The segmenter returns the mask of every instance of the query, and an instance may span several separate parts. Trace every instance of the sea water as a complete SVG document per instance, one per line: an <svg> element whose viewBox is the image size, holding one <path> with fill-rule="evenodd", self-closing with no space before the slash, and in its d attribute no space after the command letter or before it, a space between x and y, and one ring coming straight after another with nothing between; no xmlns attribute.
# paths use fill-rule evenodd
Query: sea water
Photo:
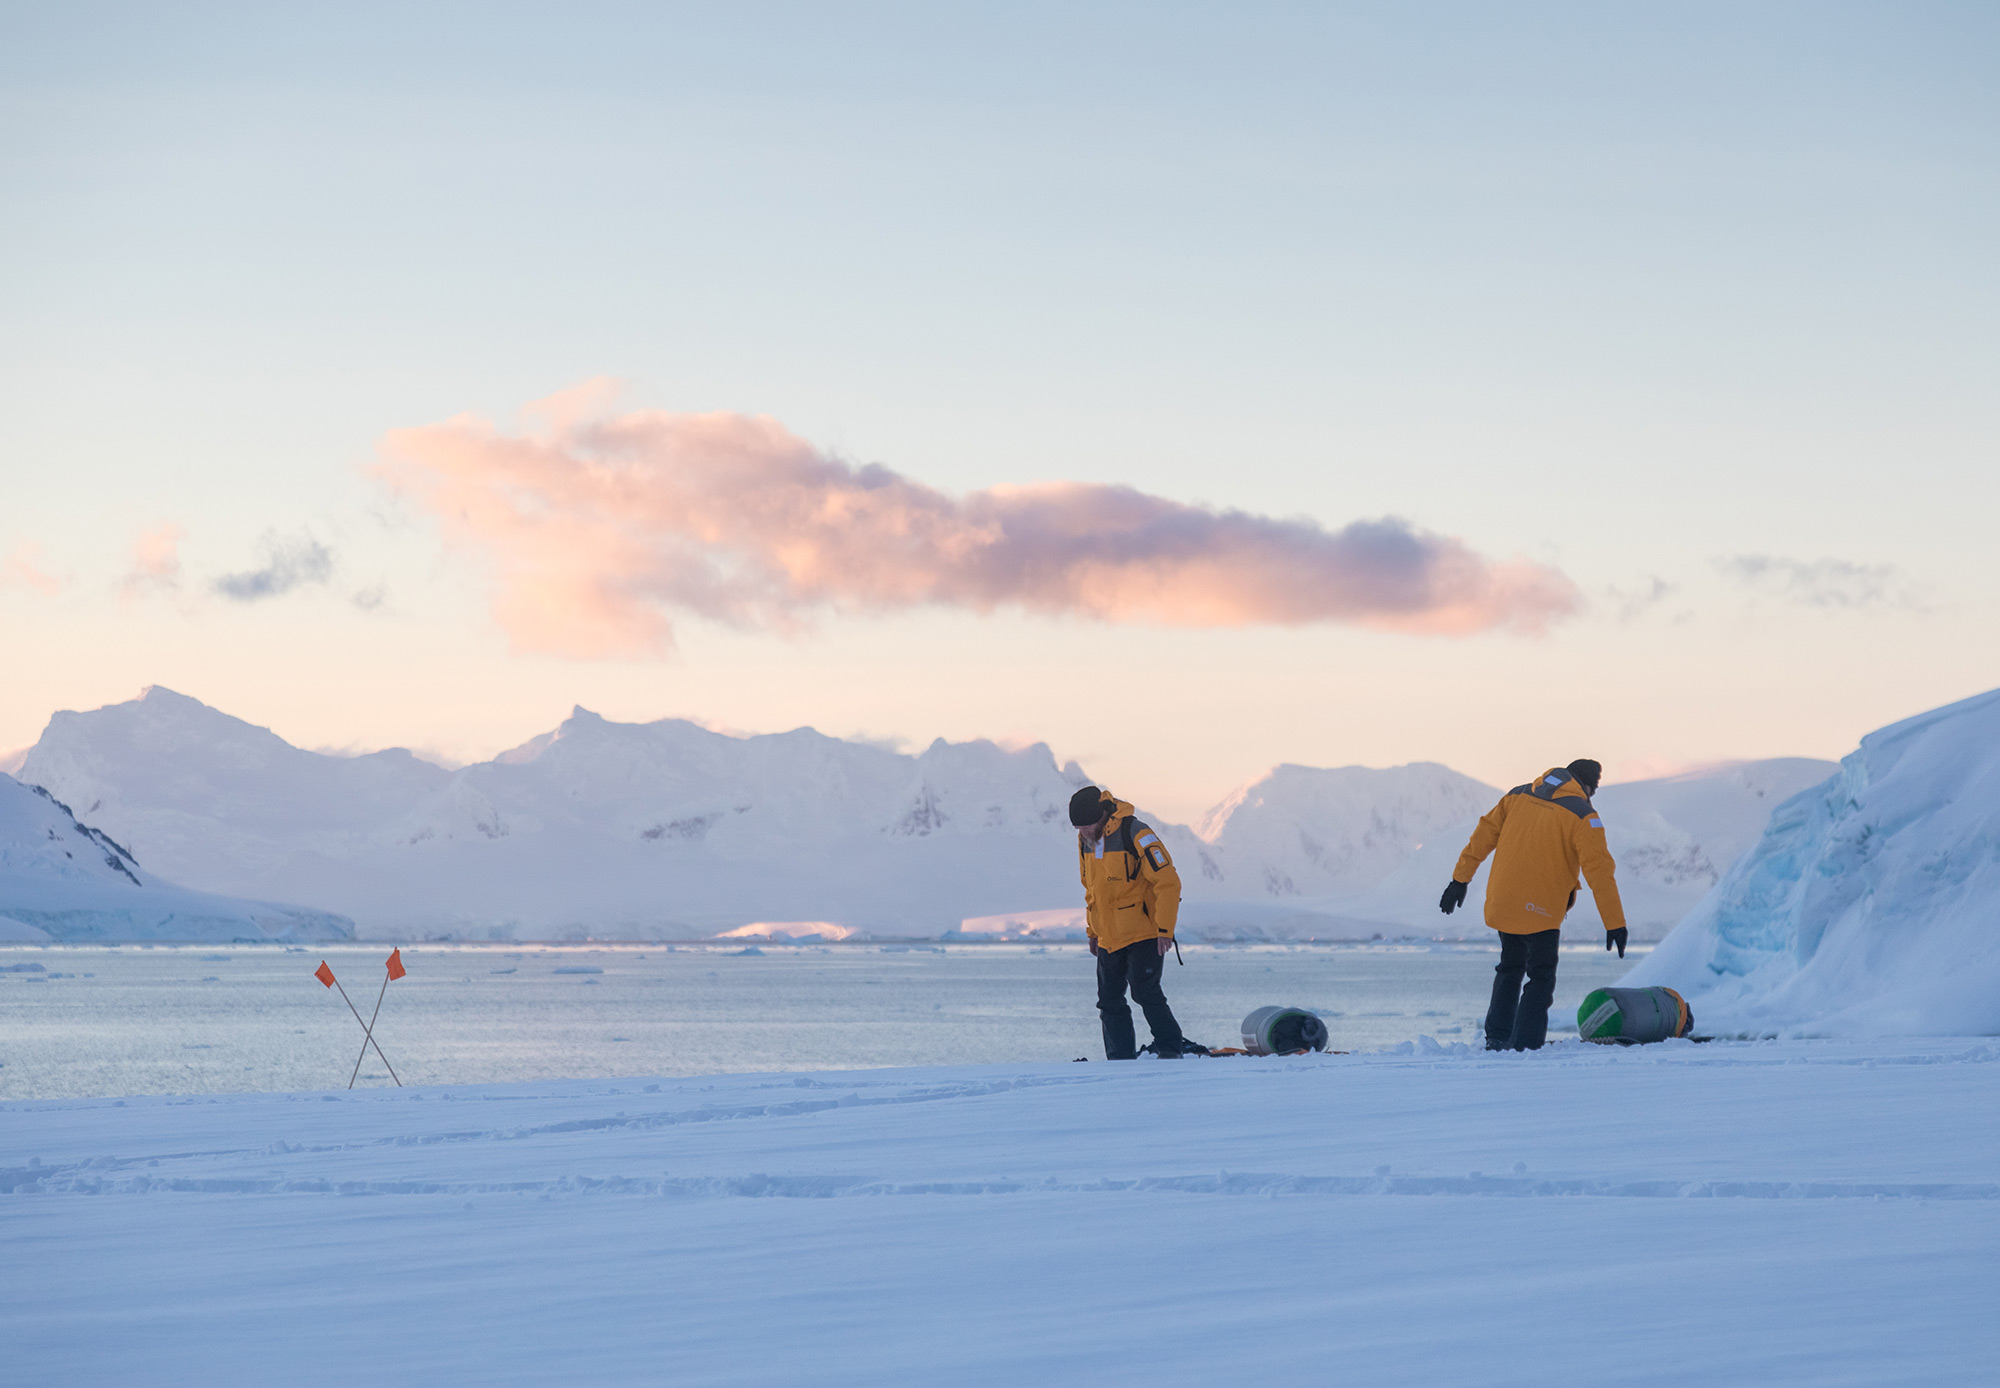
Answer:
<svg viewBox="0 0 2000 1388"><path fill-rule="evenodd" d="M394 1083L426 1085L991 1062L1102 1060L1091 959L1081 944L849 944L835 945L421 946L402 949L407 975L382 989L387 946L90 946L0 947L0 1099L327 1089ZM1164 987L1188 1037L1208 1045L1237 1045L1242 1017L1266 1003L1308 1007L1327 1021L1330 1050L1378 1050L1426 1036L1477 1045L1497 950L1492 944L1414 943L1348 945L1183 945L1185 967L1168 958ZM1599 948L1563 950L1550 1034L1574 1033L1575 1008L1589 990L1614 983L1630 965ZM384 1057L362 1051L363 1027L341 994L313 977L325 959L363 1020L381 1006L374 1030ZM1148 1029L1134 1008L1140 1041Z"/></svg>

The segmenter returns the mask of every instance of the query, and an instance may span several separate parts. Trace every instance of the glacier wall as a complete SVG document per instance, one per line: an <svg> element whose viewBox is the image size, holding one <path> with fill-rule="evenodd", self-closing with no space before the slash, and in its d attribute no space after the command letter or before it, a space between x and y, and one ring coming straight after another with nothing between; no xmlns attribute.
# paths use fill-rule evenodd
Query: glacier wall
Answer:
<svg viewBox="0 0 2000 1388"><path fill-rule="evenodd" d="M1670 985L1688 995L1702 1033L2000 1034L2000 691L1992 691L1870 733L1830 779L1783 802L1774 811L1761 839L1626 981L1633 986Z"/></svg>

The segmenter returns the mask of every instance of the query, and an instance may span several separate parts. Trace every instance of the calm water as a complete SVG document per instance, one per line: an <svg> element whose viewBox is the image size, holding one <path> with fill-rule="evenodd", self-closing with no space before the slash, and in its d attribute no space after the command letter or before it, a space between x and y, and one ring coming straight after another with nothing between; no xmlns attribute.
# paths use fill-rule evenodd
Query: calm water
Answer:
<svg viewBox="0 0 2000 1388"><path fill-rule="evenodd" d="M436 945L404 949L408 976L389 985L376 1035L404 1083L447 1084L599 1077L1101 1058L1090 959L1081 945L858 945L742 950L740 946L521 947ZM344 1088L361 1044L361 1028L340 997L312 977L324 957L365 1017L375 1006L387 948L81 947L0 947L0 1099ZM1242 1016L1265 1003L1309 1007L1327 1020L1333 1050L1381 1049L1422 1035L1476 1043L1497 951L1493 946L1185 946L1186 967L1168 964L1166 991L1189 1036L1208 1045L1236 1044ZM1578 1001L1630 967L1598 947L1564 950L1551 1028L1572 1030ZM358 1083L391 1082L371 1050Z"/></svg>

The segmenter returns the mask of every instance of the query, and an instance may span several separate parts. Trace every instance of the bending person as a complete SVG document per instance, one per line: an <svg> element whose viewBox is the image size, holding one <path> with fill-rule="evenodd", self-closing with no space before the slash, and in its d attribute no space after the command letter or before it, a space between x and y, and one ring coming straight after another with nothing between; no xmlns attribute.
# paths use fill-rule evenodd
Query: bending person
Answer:
<svg viewBox="0 0 2000 1388"><path fill-rule="evenodd" d="M1511 789L1479 822L1439 903L1446 915L1464 903L1468 885L1483 859L1496 853L1485 896L1485 923L1500 933L1501 953L1485 1024L1486 1049L1540 1049L1546 1038L1548 1010L1554 994L1561 924L1574 903L1580 874L1588 883L1607 932L1605 947L1624 957L1628 934L1602 821L1589 800L1599 785L1601 766L1587 758L1546 772L1534 782Z"/></svg>
<svg viewBox="0 0 2000 1388"><path fill-rule="evenodd" d="M1154 1041L1148 1049L1165 1059L1203 1051L1187 1042L1161 988L1164 957L1172 944L1181 893L1179 874L1158 834L1134 817L1133 806L1092 785L1076 791L1069 805L1071 822L1077 828L1080 874L1086 897L1088 941L1096 963L1097 1000L1107 1060L1137 1058L1134 1023L1125 998L1127 988L1146 1016Z"/></svg>

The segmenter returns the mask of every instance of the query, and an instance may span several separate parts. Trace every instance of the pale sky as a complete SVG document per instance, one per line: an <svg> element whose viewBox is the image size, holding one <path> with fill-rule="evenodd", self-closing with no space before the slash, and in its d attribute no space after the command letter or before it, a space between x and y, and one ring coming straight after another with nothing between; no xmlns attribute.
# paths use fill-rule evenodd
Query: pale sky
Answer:
<svg viewBox="0 0 2000 1388"><path fill-rule="evenodd" d="M1875 726L2000 684L1993 527L2000 491L2000 11L1984 5L947 6L0 6L0 751L33 742L49 715L167 685L312 747L406 746L477 759L551 728L577 703L623 721L682 715L730 730L1042 741L1154 811L1185 820L1272 765L1440 761L1502 785L1581 755L1624 778L1732 757L1842 754ZM663 443L627 517L602 486L598 444L554 433L530 405L604 377L624 383L598 416L684 438L692 415L756 417L813 478L801 504L895 493L903 510L799 546L738 454L718 442L698 516L678 488L687 456ZM1326 586L1375 576L1340 536L1385 518L1474 573L1466 604L1392 617ZM1180 546L1069 575L1125 542L1095 527L1134 488ZM915 513L951 533L857 577ZM1007 563L971 571L952 556L991 523ZM1544 598L1493 597L1492 574L1536 575ZM516 445L546 448L532 477L501 472ZM764 585L749 605L714 595L748 574ZM413 471L394 439L433 449Z"/></svg>

